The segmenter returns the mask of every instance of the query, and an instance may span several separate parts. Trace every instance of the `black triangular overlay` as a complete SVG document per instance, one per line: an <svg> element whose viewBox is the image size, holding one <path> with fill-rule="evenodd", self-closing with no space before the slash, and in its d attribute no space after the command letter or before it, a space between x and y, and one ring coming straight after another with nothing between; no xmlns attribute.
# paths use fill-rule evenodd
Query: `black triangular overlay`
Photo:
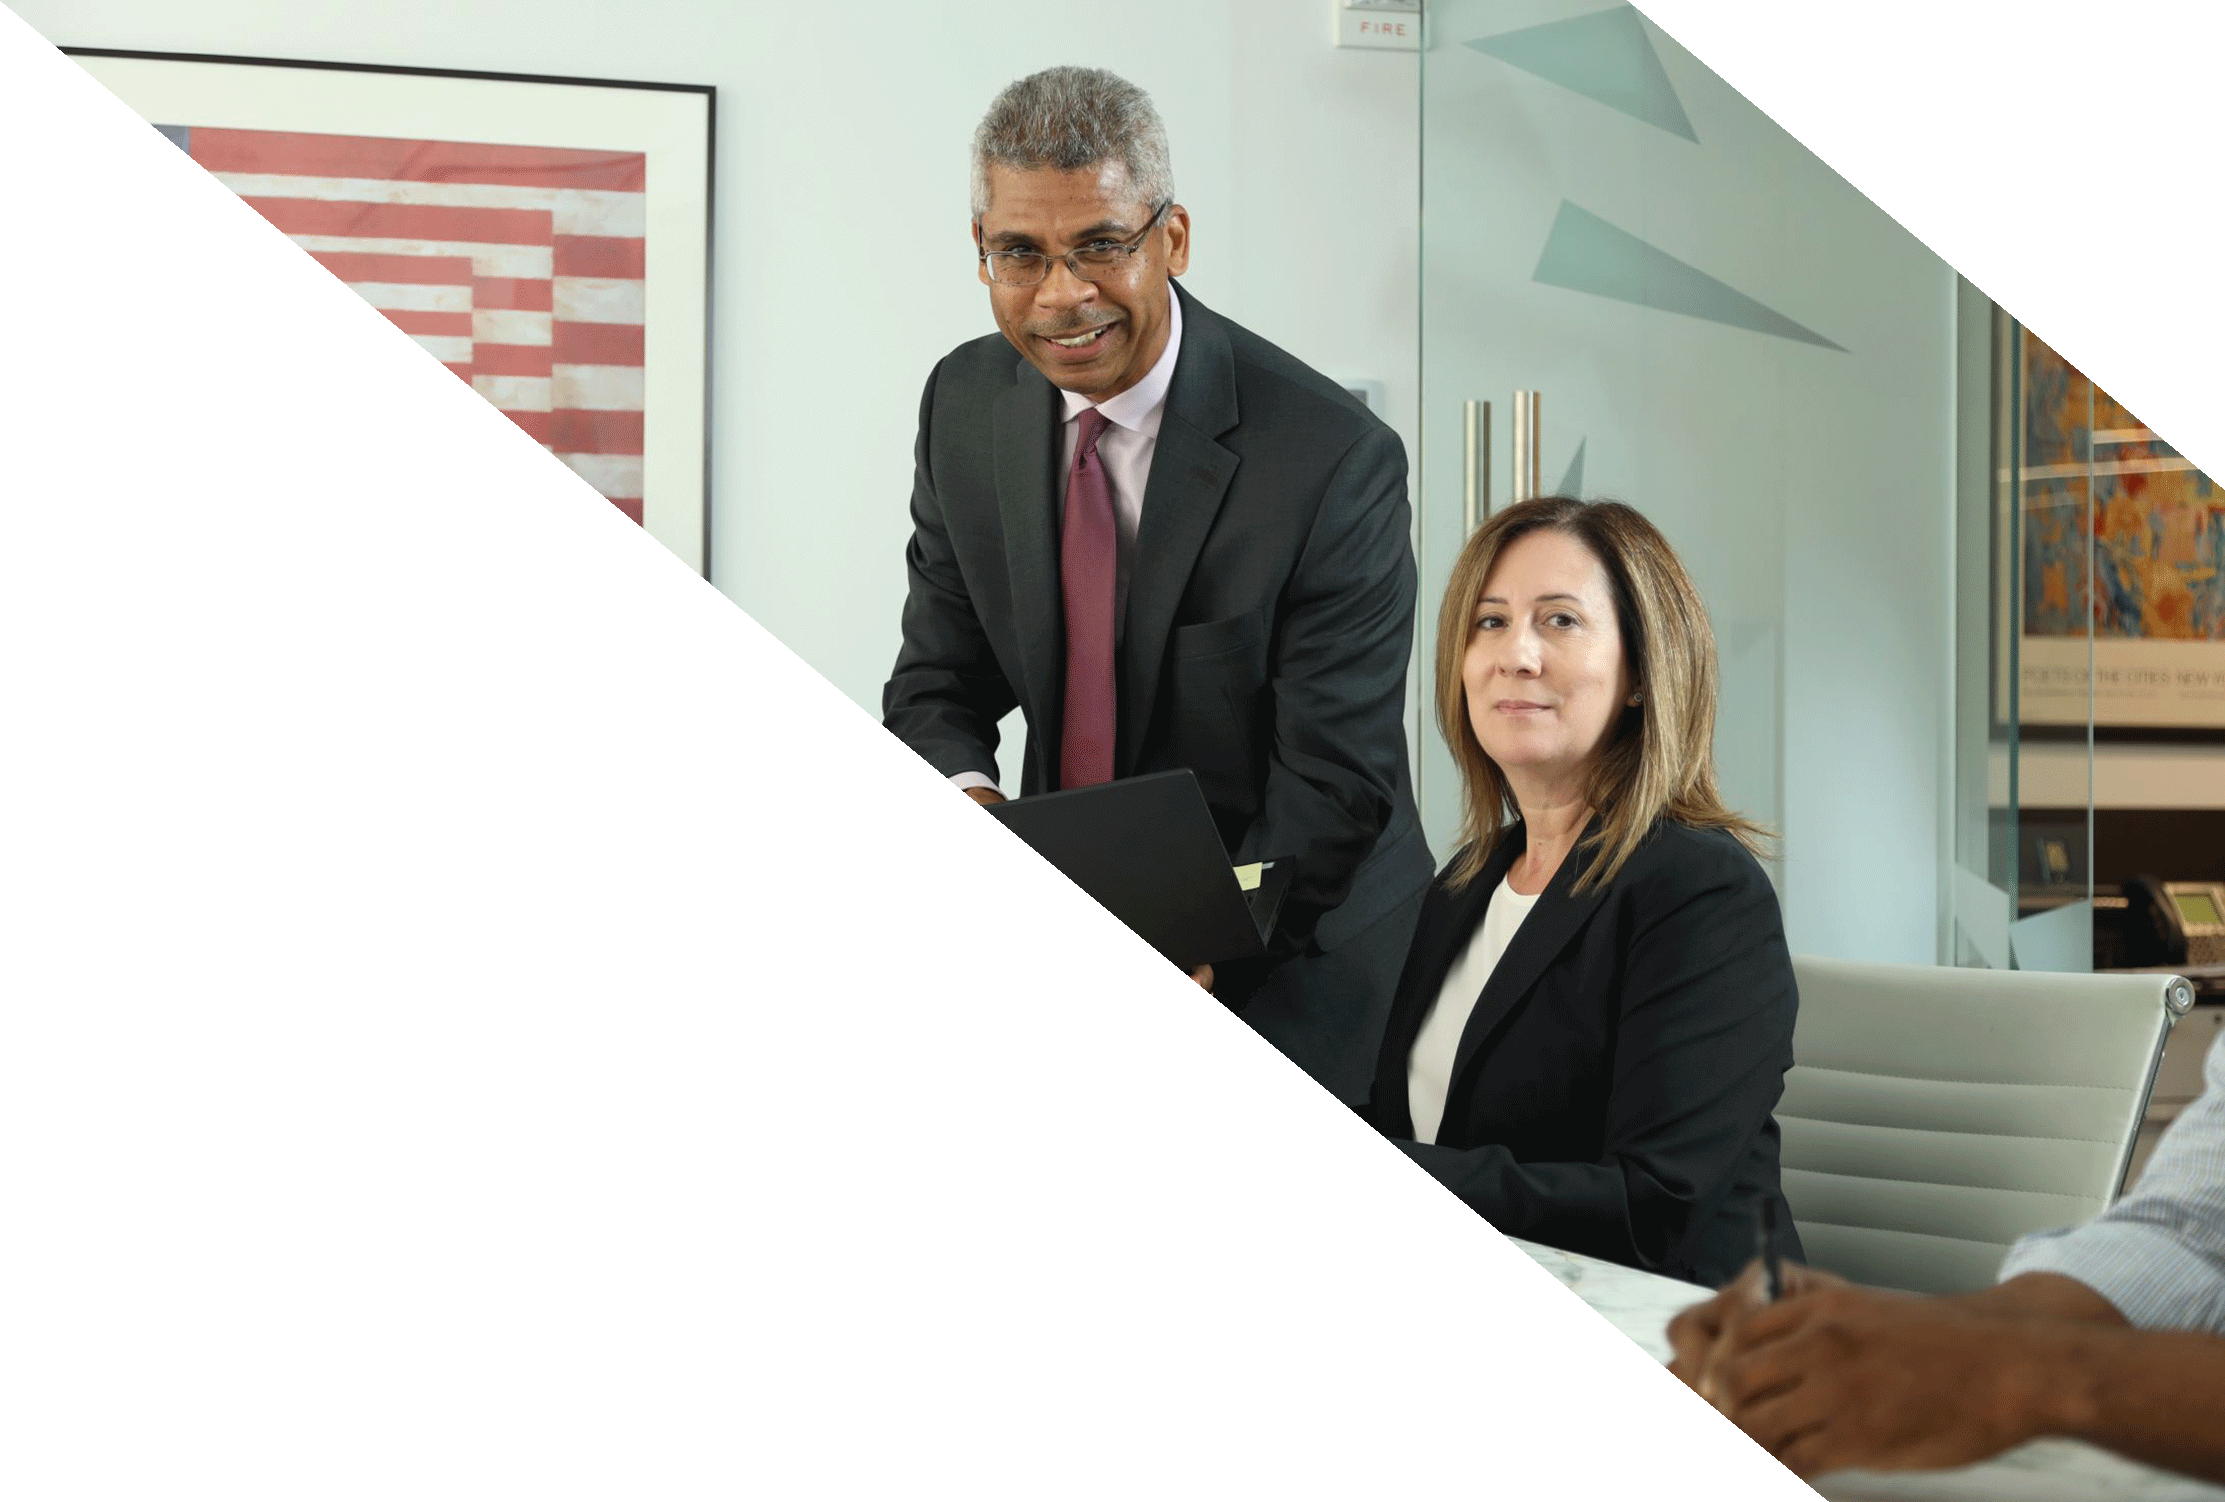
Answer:
<svg viewBox="0 0 2225 1502"><path fill-rule="evenodd" d="M196 970L230 1000L155 1024L194 1067L194 1105L139 1148L154 1163L229 1132L221 1162L198 1160L198 1202L236 1228L345 1203L310 1263L339 1319L456 1332L463 1307L482 1361L666 1395L683 1376L842 1371L858 1384L859 1414L979 1411L988 1370L996 1419L1127 1446L1235 1420L1250 1439L1368 1443L1430 1383L1465 1415L1620 1479L1653 1474L1663 1454L1766 1490L1790 1477L1221 1008L1109 920L857 708L23 23L9 15L17 140L39 140L17 198L41 206L49 296L30 323L50 356L37 412L48 471L30 490L83 535L50 553L57 573L86 555L117 641L80 673L130 772L104 790L137 834L119 858L138 934L197 931Z"/></svg>
<svg viewBox="0 0 2225 1502"><path fill-rule="evenodd" d="M2215 397L2220 328L2209 206L2216 197L2215 67L2200 11L2140 13L2137 29L2097 47L2075 30L1989 11L1833 11L1791 31L1758 23L1737 8L1640 3L1640 11L1747 99L2207 474L2225 474Z"/></svg>

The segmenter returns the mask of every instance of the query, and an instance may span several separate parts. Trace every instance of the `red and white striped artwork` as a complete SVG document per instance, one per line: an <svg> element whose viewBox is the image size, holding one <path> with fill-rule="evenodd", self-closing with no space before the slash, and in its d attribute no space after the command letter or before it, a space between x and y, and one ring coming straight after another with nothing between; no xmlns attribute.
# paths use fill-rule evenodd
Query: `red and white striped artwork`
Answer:
<svg viewBox="0 0 2225 1502"><path fill-rule="evenodd" d="M643 517L644 314L646 156L640 153L194 127L161 128L201 164L634 519Z"/></svg>

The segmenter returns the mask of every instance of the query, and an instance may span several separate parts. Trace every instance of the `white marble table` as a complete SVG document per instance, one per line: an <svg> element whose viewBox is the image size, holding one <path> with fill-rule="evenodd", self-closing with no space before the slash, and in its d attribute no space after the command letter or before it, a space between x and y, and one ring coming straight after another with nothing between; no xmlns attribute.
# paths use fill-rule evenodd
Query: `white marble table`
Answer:
<svg viewBox="0 0 2225 1502"><path fill-rule="evenodd" d="M1953 1471L1916 1474L1844 1472L1822 1478L1816 1490L1834 1502L1899 1502L1903 1499L1935 1499L1939 1502L2178 1502L2225 1502L2225 1488L2177 1477L2119 1459L2088 1446L2067 1441L2043 1441L2019 1448L1984 1464ZM1515 1244L1648 1353L1665 1362L1669 1353L1664 1334L1669 1317L1710 1292L1701 1287L1515 1239Z"/></svg>

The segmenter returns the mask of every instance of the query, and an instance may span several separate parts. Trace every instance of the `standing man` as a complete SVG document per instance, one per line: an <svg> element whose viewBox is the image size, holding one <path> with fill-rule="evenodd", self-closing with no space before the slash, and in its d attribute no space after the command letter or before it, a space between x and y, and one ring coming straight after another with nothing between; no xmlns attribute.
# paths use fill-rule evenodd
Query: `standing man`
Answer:
<svg viewBox="0 0 2225 1502"><path fill-rule="evenodd" d="M1266 965L1220 976L1219 993L1299 1065L1348 1102L1365 1095L1391 993L1432 866L1411 796L1402 713L1415 592L1402 447L1393 433L1339 386L1202 305L1172 280L1189 267L1190 217L1174 198L1164 129L1145 93L1104 71L1057 67L1014 83L995 100L973 138L971 213L978 267L1000 332L958 347L930 375L920 413L902 648L884 693L885 725L979 802L996 802L998 720L1017 705L1028 721L1023 794L1185 767L1195 772L1232 859L1295 862Z"/></svg>

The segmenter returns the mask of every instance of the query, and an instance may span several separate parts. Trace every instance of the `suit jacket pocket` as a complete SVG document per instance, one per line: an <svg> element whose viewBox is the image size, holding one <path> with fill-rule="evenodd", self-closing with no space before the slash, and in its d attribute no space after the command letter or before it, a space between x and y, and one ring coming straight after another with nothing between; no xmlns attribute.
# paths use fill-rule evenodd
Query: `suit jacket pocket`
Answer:
<svg viewBox="0 0 2225 1502"><path fill-rule="evenodd" d="M1218 620L1174 627L1169 638L1169 657L1178 661L1219 655L1255 645L1261 633L1260 611L1256 610Z"/></svg>

